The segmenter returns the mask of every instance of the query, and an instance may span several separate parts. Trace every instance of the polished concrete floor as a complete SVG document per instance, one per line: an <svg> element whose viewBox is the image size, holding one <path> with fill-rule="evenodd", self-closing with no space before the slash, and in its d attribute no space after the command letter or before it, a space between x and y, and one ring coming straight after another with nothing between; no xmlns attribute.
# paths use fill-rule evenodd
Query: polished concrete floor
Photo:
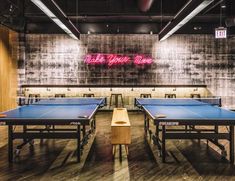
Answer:
<svg viewBox="0 0 235 181"><path fill-rule="evenodd" d="M167 141L167 149L170 156L174 157L174 161L170 163L162 163L160 158L156 160L152 154L149 147L144 138L143 123L143 114L135 112L130 113L129 116L132 126L132 143L129 147L129 155L127 159L123 148L123 155L121 163L117 153L114 159L112 153L112 147L110 143L110 125L112 116L111 112L102 112L97 114L97 133L93 145L85 162L84 166L76 163L74 158L75 140L53 140L35 141L34 147L29 148L28 146L24 147L21 152L20 157L16 159L15 163L9 164L7 160L7 131L5 127L0 127L0 180L50 180L75 180L100 181L98 180L107 181L118 180L122 181L127 180L204 180L235 180L235 166L229 164L228 161L221 159L218 149L209 147L202 141L199 144L198 140L191 140L183 141L179 140L173 141ZM222 143L228 145L227 141Z"/></svg>

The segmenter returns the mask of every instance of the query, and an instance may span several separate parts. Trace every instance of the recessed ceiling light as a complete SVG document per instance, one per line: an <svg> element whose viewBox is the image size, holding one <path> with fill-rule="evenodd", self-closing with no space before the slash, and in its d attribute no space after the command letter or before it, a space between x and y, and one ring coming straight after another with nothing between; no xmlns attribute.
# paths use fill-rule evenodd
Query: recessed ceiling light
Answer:
<svg viewBox="0 0 235 181"><path fill-rule="evenodd" d="M221 8L224 8L222 9L226 8L226 5L221 5Z"/></svg>
<svg viewBox="0 0 235 181"><path fill-rule="evenodd" d="M106 27L108 28L109 26L107 23Z"/></svg>
<svg viewBox="0 0 235 181"><path fill-rule="evenodd" d="M153 31L150 31L151 36L153 33Z"/></svg>
<svg viewBox="0 0 235 181"><path fill-rule="evenodd" d="M90 34L90 31L88 31L87 34Z"/></svg>

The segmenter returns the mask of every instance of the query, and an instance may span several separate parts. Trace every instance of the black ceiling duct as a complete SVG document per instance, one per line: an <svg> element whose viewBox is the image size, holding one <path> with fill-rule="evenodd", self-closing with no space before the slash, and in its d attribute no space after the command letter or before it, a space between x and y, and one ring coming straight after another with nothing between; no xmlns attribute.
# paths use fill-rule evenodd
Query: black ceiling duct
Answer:
<svg viewBox="0 0 235 181"><path fill-rule="evenodd" d="M138 4L139 8L142 12L147 12L151 7L154 0L138 0Z"/></svg>

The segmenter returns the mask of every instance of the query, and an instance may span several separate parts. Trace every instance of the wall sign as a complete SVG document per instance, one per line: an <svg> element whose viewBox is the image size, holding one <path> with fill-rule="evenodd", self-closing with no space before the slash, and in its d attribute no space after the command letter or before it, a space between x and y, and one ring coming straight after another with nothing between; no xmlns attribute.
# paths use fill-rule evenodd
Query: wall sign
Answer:
<svg viewBox="0 0 235 181"><path fill-rule="evenodd" d="M134 65L139 66L151 65L153 63L153 59L149 56L144 55L142 54L138 54L131 56L115 54L107 54L97 53L95 54L90 54L86 55L84 62L89 65L106 65L109 67L111 67L123 65L129 65L133 63Z"/></svg>
<svg viewBox="0 0 235 181"><path fill-rule="evenodd" d="M215 38L219 39L220 37L220 39L223 38L227 38L227 28L221 27L217 28L215 30Z"/></svg>

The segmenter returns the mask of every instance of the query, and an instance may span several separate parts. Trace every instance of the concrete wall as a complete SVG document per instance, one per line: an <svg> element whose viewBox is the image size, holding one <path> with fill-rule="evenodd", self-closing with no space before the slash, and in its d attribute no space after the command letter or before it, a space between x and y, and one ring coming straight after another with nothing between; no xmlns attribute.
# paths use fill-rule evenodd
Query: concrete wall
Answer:
<svg viewBox="0 0 235 181"><path fill-rule="evenodd" d="M117 85L135 85L172 84L187 84L191 85L206 84L209 90L213 95L222 96L224 105L235 105L234 83L235 77L234 71L235 63L235 37L223 40L215 40L213 35L175 35L160 43L156 35L81 35L81 41L76 41L70 38L66 35L27 35L20 47L21 55L19 59L19 84L66 84L85 85L89 84L102 85L108 84ZM84 64L84 56L88 53L117 53L130 55L140 53L151 55L154 59L154 63L149 67L143 69L130 66L126 66L114 68L100 67L90 67Z"/></svg>

